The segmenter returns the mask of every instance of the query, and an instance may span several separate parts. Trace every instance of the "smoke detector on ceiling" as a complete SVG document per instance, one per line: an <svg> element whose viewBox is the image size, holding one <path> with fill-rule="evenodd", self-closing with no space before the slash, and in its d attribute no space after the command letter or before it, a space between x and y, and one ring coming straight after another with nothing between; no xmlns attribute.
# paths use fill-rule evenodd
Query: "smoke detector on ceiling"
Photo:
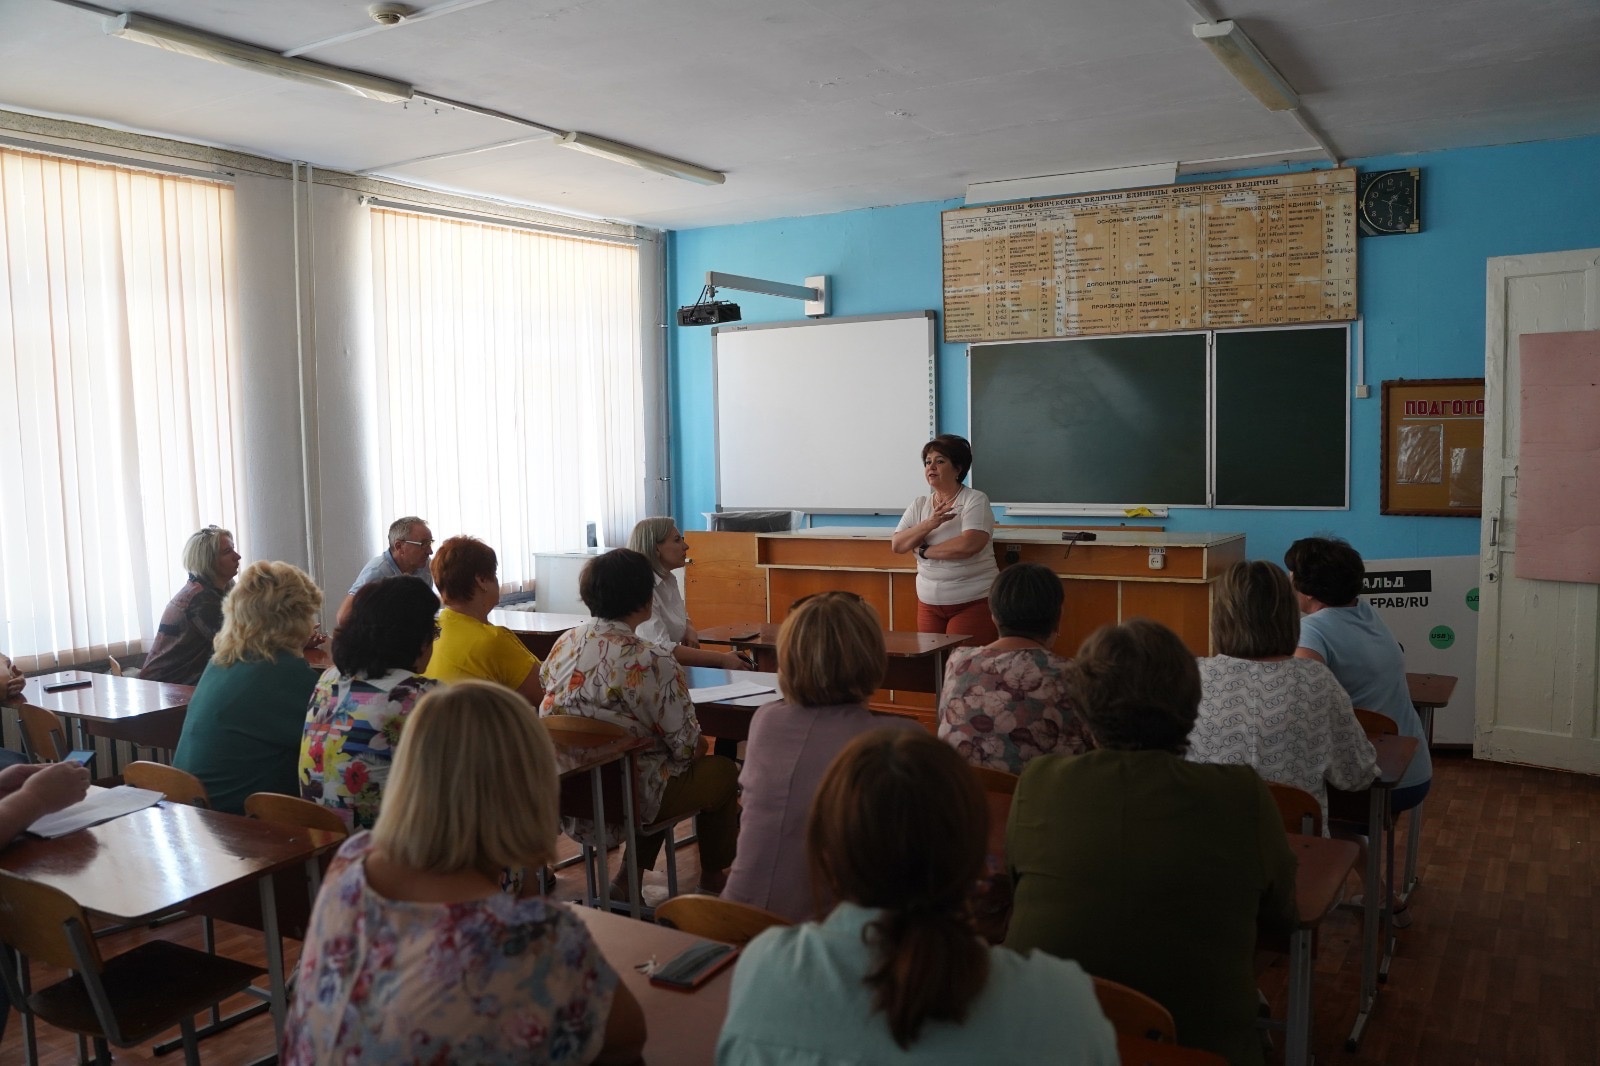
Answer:
<svg viewBox="0 0 1600 1066"><path fill-rule="evenodd" d="M378 3L368 8L368 13L372 20L384 26L392 26L398 24L414 13L415 9L408 5L399 3Z"/></svg>

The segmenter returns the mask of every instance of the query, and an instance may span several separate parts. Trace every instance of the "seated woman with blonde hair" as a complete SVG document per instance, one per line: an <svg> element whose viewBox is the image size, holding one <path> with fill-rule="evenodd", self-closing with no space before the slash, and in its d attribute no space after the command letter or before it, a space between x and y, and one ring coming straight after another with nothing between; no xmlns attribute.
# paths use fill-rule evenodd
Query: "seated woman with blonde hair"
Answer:
<svg viewBox="0 0 1600 1066"><path fill-rule="evenodd" d="M748 671L752 664L735 650L715 651L701 647L696 631L687 616L687 609L673 572L687 565L687 544L672 517L658 516L641 519L632 530L626 547L646 557L655 573L651 616L637 628L637 634L668 651L682 665Z"/></svg>
<svg viewBox="0 0 1600 1066"><path fill-rule="evenodd" d="M781 700L764 705L753 715L740 778L742 808L738 845L723 897L763 908L798 922L829 911L832 897L815 900L806 870L804 825L828 763L855 737L878 728L919 729L911 719L874 715L864 704L881 683L887 666L883 631L874 610L853 593L825 592L805 598L785 619L779 631L777 647Z"/></svg>
<svg viewBox="0 0 1600 1066"><path fill-rule="evenodd" d="M557 830L558 776L552 744L532 708L517 694L495 684L467 680L425 695L410 716L376 825L343 844L323 880L306 939L282 1046L285 1064L368 1061L387 1063L571 1063L636 1061L647 1034L642 1010L569 908L541 897L515 898L499 890L501 868L540 865L553 857Z"/></svg>
<svg viewBox="0 0 1600 1066"><path fill-rule="evenodd" d="M968 893L984 862L988 812L976 776L951 748L920 730L877 730L855 738L835 759L822 780L806 829L811 876L838 903L824 920L768 930L748 944L736 968L717 1054L719 1066L778 1063L1001 1063L1112 1064L1118 1061L1115 1035L1098 1004L1091 980L1076 962L1037 953L1026 956L980 941L967 910Z"/></svg>
<svg viewBox="0 0 1600 1066"><path fill-rule="evenodd" d="M304 650L314 633L323 595L305 572L285 562L257 562L245 569L223 603L223 621L210 658L190 700L172 765L196 775L204 785L213 809L242 815L245 798L258 790L298 796L298 757L307 708L319 674L305 661Z"/></svg>
<svg viewBox="0 0 1600 1066"><path fill-rule="evenodd" d="M1287 573L1268 561L1234 563L1213 587L1212 630L1218 655L1199 659L1202 693L1196 723L1189 737L1189 761L1252 765L1264 779L1302 789L1317 797L1327 835L1327 786L1349 791L1365 789L1377 774L1376 752L1352 710L1351 700L1324 663L1295 656L1300 630L1300 610Z"/></svg>

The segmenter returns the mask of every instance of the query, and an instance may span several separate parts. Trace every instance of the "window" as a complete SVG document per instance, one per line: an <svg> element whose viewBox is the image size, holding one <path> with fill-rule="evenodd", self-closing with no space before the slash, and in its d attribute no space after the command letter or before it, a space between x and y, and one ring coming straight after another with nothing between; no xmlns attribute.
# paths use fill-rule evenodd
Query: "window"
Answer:
<svg viewBox="0 0 1600 1066"><path fill-rule="evenodd" d="M544 233L374 207L372 214L377 381L379 501L384 518L413 513L425 516L440 539L459 532L479 536L497 550L504 585L523 585L531 575L533 551L583 547L587 524L594 521L606 543L621 544L644 508L644 449L638 251L631 244Z"/></svg>
<svg viewBox="0 0 1600 1066"><path fill-rule="evenodd" d="M165 603L182 584L181 549L193 531L211 522L237 530L241 521L240 466L233 430L240 420L234 280L233 191L229 185L0 148L0 524L0 603L5 613L4 645L23 669L46 669L144 649Z"/></svg>

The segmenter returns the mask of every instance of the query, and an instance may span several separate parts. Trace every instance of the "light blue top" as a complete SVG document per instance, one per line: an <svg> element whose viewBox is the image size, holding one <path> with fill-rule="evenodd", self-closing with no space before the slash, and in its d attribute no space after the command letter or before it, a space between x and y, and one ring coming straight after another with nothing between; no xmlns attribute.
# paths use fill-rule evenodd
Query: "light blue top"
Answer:
<svg viewBox="0 0 1600 1066"><path fill-rule="evenodd" d="M1397 723L1401 735L1419 739L1417 750L1398 787L1410 787L1431 780L1431 760L1419 717L1410 699L1402 649L1380 616L1360 597L1352 606L1326 607L1302 617L1298 645L1320 654L1347 693L1353 705L1386 715Z"/></svg>
<svg viewBox="0 0 1600 1066"><path fill-rule="evenodd" d="M412 574L406 575L394 560L391 551L385 550L371 560L363 569L347 593L353 596L359 589L372 582L382 579L399 576L411 576L423 581L431 590L434 586L429 569L425 566Z"/></svg>
<svg viewBox="0 0 1600 1066"><path fill-rule="evenodd" d="M872 995L862 982L872 963L872 952L862 941L863 928L880 912L841 902L824 921L766 930L746 947L733 974L729 1008L716 1053L718 1066L808 1066L910 1062L968 1066L975 1063L1115 1065L1118 1055L1114 1031L1099 1007L1091 981L1077 963L1037 952L1025 956L1001 947L991 947L989 980L962 1024L928 1020L909 1052L898 1048L883 1017L872 1010Z"/></svg>

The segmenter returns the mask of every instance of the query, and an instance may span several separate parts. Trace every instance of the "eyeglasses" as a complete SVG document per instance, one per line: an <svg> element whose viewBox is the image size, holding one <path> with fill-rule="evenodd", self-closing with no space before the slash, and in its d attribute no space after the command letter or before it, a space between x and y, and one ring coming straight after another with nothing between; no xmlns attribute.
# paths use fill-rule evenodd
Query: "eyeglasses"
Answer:
<svg viewBox="0 0 1600 1066"><path fill-rule="evenodd" d="M859 604L867 602L860 594L846 590L829 590L805 595L793 601L790 606L791 611L797 609L803 604L811 600L829 597L843 597Z"/></svg>
<svg viewBox="0 0 1600 1066"><path fill-rule="evenodd" d="M431 551L433 543L433 540L420 540L404 539L399 543L409 544L421 547Z"/></svg>

